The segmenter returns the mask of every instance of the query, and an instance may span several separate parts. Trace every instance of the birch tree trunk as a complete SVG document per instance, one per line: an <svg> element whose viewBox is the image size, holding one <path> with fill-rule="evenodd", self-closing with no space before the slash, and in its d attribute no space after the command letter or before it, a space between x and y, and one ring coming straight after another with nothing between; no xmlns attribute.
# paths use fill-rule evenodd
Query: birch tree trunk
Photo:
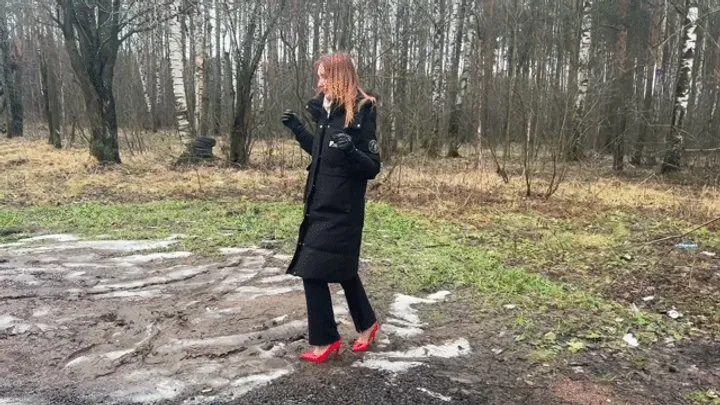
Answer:
<svg viewBox="0 0 720 405"><path fill-rule="evenodd" d="M464 61L462 74L458 77L463 46L463 38L465 34L471 35L472 27L465 33L465 19L468 0L460 0L456 18L457 23L455 33L453 56L449 82L451 90L447 99L453 103L449 118L448 133L448 157L460 157L459 150L460 141L459 136L460 117L464 95L467 84L467 75L468 49L469 47L466 42L465 49L466 57Z"/></svg>
<svg viewBox="0 0 720 405"><path fill-rule="evenodd" d="M170 69L172 80L173 92L175 100L175 113L177 124L177 129L181 138L186 139L191 138L191 128L189 120L184 78L183 73L185 69L181 43L182 43L179 16L170 20L168 24L169 36L168 44L170 56Z"/></svg>
<svg viewBox="0 0 720 405"><path fill-rule="evenodd" d="M442 95L443 77L442 73L443 51L444 18L443 14L444 10L444 0L433 0L433 15L434 21L433 35L432 85L432 132L429 139L426 138L425 145L428 156L436 156L438 155L442 109Z"/></svg>
<svg viewBox="0 0 720 405"><path fill-rule="evenodd" d="M666 139L666 150L660 173L666 173L681 170L682 157L684 150L684 137L682 133L692 84L692 75L697 37L696 33L698 16L698 0L685 0L686 14L683 31L683 36L680 44L678 78L675 91L675 97L671 127Z"/></svg>
<svg viewBox="0 0 720 405"><path fill-rule="evenodd" d="M210 18L210 0L203 0L203 7L202 51L200 54L200 61L198 61L199 72L198 85L198 95L200 108L198 113L199 127L199 136L208 136L210 126L209 119L210 95L209 91L210 75L209 63L211 52L211 46L212 26Z"/></svg>
<svg viewBox="0 0 720 405"><path fill-rule="evenodd" d="M577 88L577 93L575 101L575 108L573 118L572 131L567 150L567 160L572 161L580 160L584 158L582 135L584 131L583 127L583 123L585 111L585 105L589 84L589 71L592 25L592 0L582 0L580 40L578 55Z"/></svg>

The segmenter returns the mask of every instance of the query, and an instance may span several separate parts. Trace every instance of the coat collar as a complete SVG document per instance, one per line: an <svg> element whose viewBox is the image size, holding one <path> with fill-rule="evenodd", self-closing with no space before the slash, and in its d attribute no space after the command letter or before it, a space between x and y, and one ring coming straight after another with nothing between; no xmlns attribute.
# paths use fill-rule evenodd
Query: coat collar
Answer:
<svg viewBox="0 0 720 405"><path fill-rule="evenodd" d="M306 106L306 109L310 114L315 121L319 120L325 113L323 106L324 99L325 97L324 93L319 93L308 102ZM331 115L344 114L345 111L344 106L333 103L331 110ZM373 103L366 103L360 108L364 110L371 107ZM356 100L357 100L358 104L362 101L362 94L358 92Z"/></svg>

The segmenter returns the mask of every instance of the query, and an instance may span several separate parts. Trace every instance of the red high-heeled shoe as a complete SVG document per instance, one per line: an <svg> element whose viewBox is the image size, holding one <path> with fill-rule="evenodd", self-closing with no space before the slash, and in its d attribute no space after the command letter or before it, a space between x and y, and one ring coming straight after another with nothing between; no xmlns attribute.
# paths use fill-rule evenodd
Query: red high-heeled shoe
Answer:
<svg viewBox="0 0 720 405"><path fill-rule="evenodd" d="M301 359L311 362L316 363L324 363L328 359L330 355L334 353L336 358L340 358L340 351L342 344L342 340L338 340L330 345L323 353L317 355L312 351L305 352L300 355Z"/></svg>
<svg viewBox="0 0 720 405"><path fill-rule="evenodd" d="M376 322L373 326L368 339L367 343L363 343L356 341L353 346L351 350L354 352L362 352L367 351L374 341L375 341L377 332L379 331L380 327L379 323Z"/></svg>

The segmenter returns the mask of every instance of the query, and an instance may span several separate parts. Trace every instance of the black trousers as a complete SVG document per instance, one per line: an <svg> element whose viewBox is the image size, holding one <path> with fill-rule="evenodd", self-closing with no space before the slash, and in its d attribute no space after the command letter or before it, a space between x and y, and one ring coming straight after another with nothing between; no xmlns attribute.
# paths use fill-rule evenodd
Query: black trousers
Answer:
<svg viewBox="0 0 720 405"><path fill-rule="evenodd" d="M335 320L330 291L327 282L318 280L303 279L308 314L309 336L309 344L315 346L324 346L335 342L340 339ZM361 332L370 328L376 321L375 314L370 304L359 276L341 283L348 303L349 311L352 317L356 331Z"/></svg>

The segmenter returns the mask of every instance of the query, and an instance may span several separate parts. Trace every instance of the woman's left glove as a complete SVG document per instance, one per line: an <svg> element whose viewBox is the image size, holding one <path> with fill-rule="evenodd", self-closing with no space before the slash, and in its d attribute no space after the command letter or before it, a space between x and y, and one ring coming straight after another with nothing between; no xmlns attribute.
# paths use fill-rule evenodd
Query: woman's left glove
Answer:
<svg viewBox="0 0 720 405"><path fill-rule="evenodd" d="M353 153L356 149L351 137L347 134L342 132L331 134L330 138L331 142L329 146L336 148L348 154Z"/></svg>

